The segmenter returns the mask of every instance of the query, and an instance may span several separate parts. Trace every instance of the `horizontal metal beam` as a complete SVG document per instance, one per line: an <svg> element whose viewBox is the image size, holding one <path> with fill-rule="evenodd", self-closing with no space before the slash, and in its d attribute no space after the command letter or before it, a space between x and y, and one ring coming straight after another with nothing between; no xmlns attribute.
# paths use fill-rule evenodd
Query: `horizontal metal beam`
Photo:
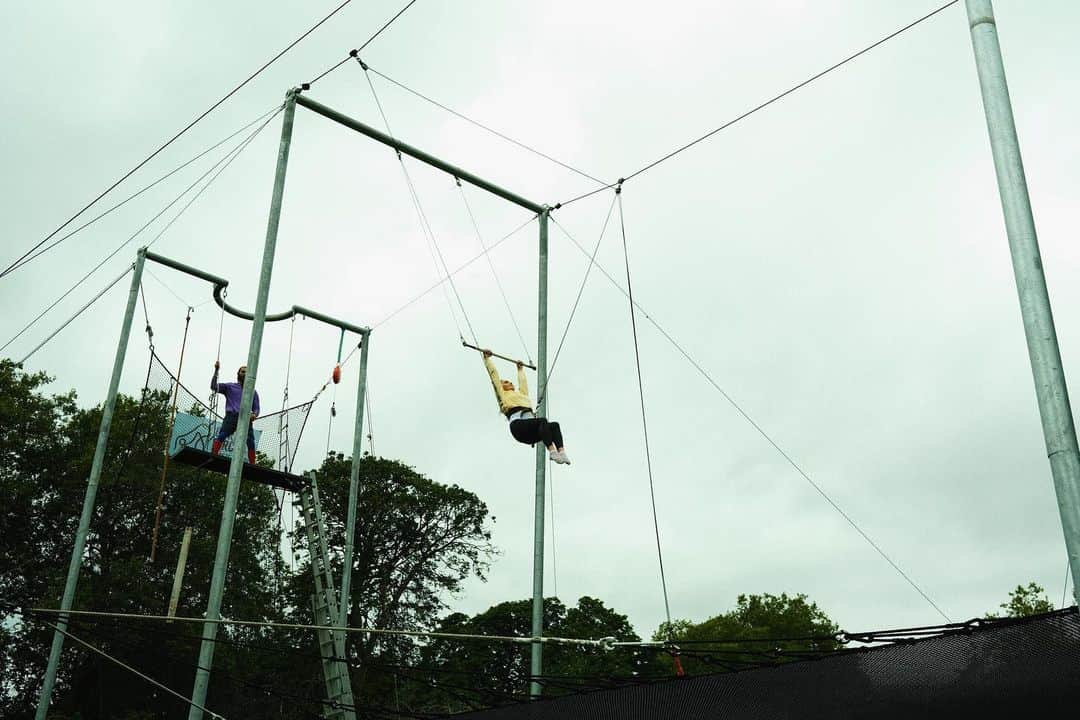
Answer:
<svg viewBox="0 0 1080 720"><path fill-rule="evenodd" d="M292 309L293 313L313 319L339 328L340 329L353 332L361 335L367 337L371 332L370 328L360 327L324 314L295 304Z"/></svg>
<svg viewBox="0 0 1080 720"><path fill-rule="evenodd" d="M296 96L296 103L340 124L354 130L451 175L537 214L544 212L545 207L485 180L465 170L455 166L356 120L349 117L329 107L300 94Z"/></svg>
<svg viewBox="0 0 1080 720"><path fill-rule="evenodd" d="M215 286L223 288L228 286L229 281L222 278L185 264L155 253L147 251L145 254L146 259L209 282Z"/></svg>
<svg viewBox="0 0 1080 720"><path fill-rule="evenodd" d="M145 255L146 259L209 282L214 286L213 297L218 306L233 316L250 321L255 319L253 314L235 307L225 301L223 290L230 284L228 280L158 254L147 251ZM289 310L274 314L267 314L265 320L269 322L283 321L299 315L313 319L346 331L354 332L367 338L371 330L295 304Z"/></svg>

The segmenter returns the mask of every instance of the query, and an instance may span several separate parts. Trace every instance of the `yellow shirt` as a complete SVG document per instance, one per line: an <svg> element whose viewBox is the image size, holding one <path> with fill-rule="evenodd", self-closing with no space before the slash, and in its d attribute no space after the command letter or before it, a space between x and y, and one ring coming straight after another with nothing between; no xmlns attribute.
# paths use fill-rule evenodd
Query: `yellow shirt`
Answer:
<svg viewBox="0 0 1080 720"><path fill-rule="evenodd" d="M503 389L499 375L494 365L489 357L484 356L484 362L492 382L499 404L500 412L505 414L512 409L519 408L534 409L528 394L528 386L524 368L518 368L518 382L517 389L509 391Z"/></svg>

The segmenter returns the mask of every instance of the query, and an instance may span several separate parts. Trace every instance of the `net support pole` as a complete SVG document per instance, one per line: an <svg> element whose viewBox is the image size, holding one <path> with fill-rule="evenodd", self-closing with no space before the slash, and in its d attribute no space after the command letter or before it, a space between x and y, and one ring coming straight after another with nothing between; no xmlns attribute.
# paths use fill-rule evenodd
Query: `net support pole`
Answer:
<svg viewBox="0 0 1080 720"><path fill-rule="evenodd" d="M168 617L175 617L182 589L188 554L193 532L193 527L187 527L183 536L175 573L173 585L167 612Z"/></svg>
<svg viewBox="0 0 1080 720"><path fill-rule="evenodd" d="M1056 494L1072 576L1080 579L1080 454L1038 242L991 1L987 0L966 0L967 14L1003 212L1046 447ZM1080 605L1080 586L1079 582L1074 588L1074 598Z"/></svg>
<svg viewBox="0 0 1080 720"><path fill-rule="evenodd" d="M98 436L75 540L60 606L62 612L72 609L82 561L94 508L117 399L118 391L135 311L146 256L144 248L139 250L134 266L131 285L116 351L110 382L103 407ZM39 720L45 720L51 700L68 622L67 616L62 614L58 618L35 718Z"/></svg>
<svg viewBox="0 0 1080 720"><path fill-rule="evenodd" d="M346 531L341 586L341 594L339 626L347 627L352 604L351 594L351 582L357 514L359 473L362 451L364 410L366 399L366 386L370 332L364 334L362 339L354 427L354 434L348 499Z"/></svg>
<svg viewBox="0 0 1080 720"><path fill-rule="evenodd" d="M212 664L221 606L235 520L242 470L246 457L246 442L250 427L249 420L252 408L278 232L295 111L296 90L290 90L286 95L283 121L257 294L250 338L246 372L225 495L213 569L197 670L193 689L189 720L202 720Z"/></svg>
<svg viewBox="0 0 1080 720"><path fill-rule="evenodd" d="M533 585L531 637L538 639L531 644L530 675L534 678L542 675L542 643L538 640L543 634L543 583L544 579L545 495L546 449L542 442L536 444L535 472ZM538 318L537 365L537 384L539 396L536 412L537 417L547 417L547 354L548 276L548 231L549 209L545 206L539 216ZM530 698L537 698L543 693L540 683L533 678L529 687Z"/></svg>

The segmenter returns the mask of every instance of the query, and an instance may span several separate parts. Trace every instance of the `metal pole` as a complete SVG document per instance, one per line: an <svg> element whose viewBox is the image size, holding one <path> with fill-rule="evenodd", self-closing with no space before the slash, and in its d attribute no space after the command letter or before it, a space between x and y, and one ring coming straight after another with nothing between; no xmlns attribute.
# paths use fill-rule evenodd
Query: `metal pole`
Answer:
<svg viewBox="0 0 1080 720"><path fill-rule="evenodd" d="M545 491L546 449L542 442L536 445L535 472L533 587L532 622L532 638L540 638L543 633L543 583L544 579ZM549 209L545 206L539 216L539 260L537 368L538 402L536 413L538 417L547 417L547 313L548 291L548 231ZM533 641L531 648L530 675L536 678L542 674L542 643ZM541 696L542 688L539 682L531 680L529 691L530 697L535 698Z"/></svg>
<svg viewBox="0 0 1080 720"><path fill-rule="evenodd" d="M456 166L451 164L341 113L306 96L301 95L296 98L298 104L342 125L358 132L427 164L519 206L539 214L544 211L545 206L540 205Z"/></svg>
<svg viewBox="0 0 1080 720"><path fill-rule="evenodd" d="M181 592L183 579L193 531L193 527L187 527L184 533L178 559L174 582L168 608L167 615L170 617L175 617Z"/></svg>
<svg viewBox="0 0 1080 720"><path fill-rule="evenodd" d="M1046 446L1051 467L1072 577L1080 577L1080 455L1038 243L991 2L987 0L966 0L968 18L1018 293ZM1074 587L1074 598L1080 605L1080 588Z"/></svg>
<svg viewBox="0 0 1080 720"><path fill-rule="evenodd" d="M366 382L370 333L366 333L362 340L355 416L353 445L347 514L347 521L341 585L341 594L339 626L347 627L351 604L351 578L353 561L359 475L359 466L362 454L363 423L366 393Z"/></svg>
<svg viewBox="0 0 1080 720"><path fill-rule="evenodd" d="M273 189L247 361L247 367L226 490L211 582L207 609L198 664L192 696L192 705L188 716L189 720L201 720L208 686L218 625L213 621L219 619L237 504L242 469L246 458L246 442L257 374L280 218L295 110L295 89L287 93Z"/></svg>
<svg viewBox="0 0 1080 720"><path fill-rule="evenodd" d="M137 253L128 299L119 337L112 374L105 402L103 406L98 437L79 523L60 607L63 612L72 608L85 547L106 451L121 377L145 261L145 247ZM44 720L47 714L55 681L67 626L67 616L60 615L54 635L43 684L35 717L39 720Z"/></svg>

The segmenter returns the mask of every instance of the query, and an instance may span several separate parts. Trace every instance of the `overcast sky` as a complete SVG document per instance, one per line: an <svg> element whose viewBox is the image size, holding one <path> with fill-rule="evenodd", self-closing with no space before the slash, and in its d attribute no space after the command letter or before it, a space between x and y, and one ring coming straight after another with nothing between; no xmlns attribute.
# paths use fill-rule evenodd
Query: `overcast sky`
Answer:
<svg viewBox="0 0 1080 720"><path fill-rule="evenodd" d="M962 2L834 73L626 184L624 203L635 299L955 621L993 610L1016 584L1036 580L1060 603L1067 563L1041 431ZM363 53L372 68L605 181L625 175L938 6L929 0L696 2L421 0ZM0 151L5 266L331 9L326 2L141 3L124 0L104 5L69 2L5 3L0 11L0 39L7 79ZM673 616L701 620L730 608L739 593L806 593L847 630L934 623L942 619L641 315L638 330L663 554ZM550 416L562 422L573 466L554 472L546 590L569 602L592 594L628 616L645 636L663 619L627 298L594 270L552 379ZM378 328L372 336L370 377L375 452L476 492L495 514L494 539L502 551L486 583L470 582L453 606L468 613L531 594L533 454L510 439L477 354L462 349L446 294L434 291ZM300 108L297 116L270 301L272 311L298 304L373 326L439 279L394 152ZM1076 243L1080 109L1074 90L1080 5L1062 0L997 0L999 28L1067 378L1080 375L1080 252ZM280 127L278 117L154 245L155 251L228 277L230 302L253 307ZM402 2L354 2L102 202L102 210L280 103L288 87L310 80L370 36ZM398 136L537 202L554 204L596 187L591 181L498 139L374 77L388 119ZM211 166L224 147L0 282L2 343ZM126 279L28 362L89 404L103 400L122 314ZM216 353L218 315L206 285L152 265L144 285L158 350L175 364L187 304L195 305L184 380L202 389ZM453 269L481 248L452 178L407 160L442 255ZM532 356L536 357L536 223L490 253ZM456 286L479 342L509 355L524 353L485 261L456 275ZM116 275L181 207L177 204L6 352L17 360ZM309 320L297 324L290 398L311 397L333 366L337 332ZM553 226L549 333L555 350L588 260ZM351 62L315 84L309 95L376 127L382 123L361 69ZM277 406L284 382L289 326L267 325L258 384L266 410ZM464 190L488 244L530 219L527 212L472 187ZM608 190L556 212L556 221L588 248L595 244L613 196ZM352 363L339 390L331 445L349 451L356 378ZM299 464L315 465L325 449L330 396L313 409ZM229 371L246 359L249 324L226 318L222 362ZM137 393L148 360L139 320L125 365L123 390ZM602 266L624 283L617 214L597 254Z"/></svg>

